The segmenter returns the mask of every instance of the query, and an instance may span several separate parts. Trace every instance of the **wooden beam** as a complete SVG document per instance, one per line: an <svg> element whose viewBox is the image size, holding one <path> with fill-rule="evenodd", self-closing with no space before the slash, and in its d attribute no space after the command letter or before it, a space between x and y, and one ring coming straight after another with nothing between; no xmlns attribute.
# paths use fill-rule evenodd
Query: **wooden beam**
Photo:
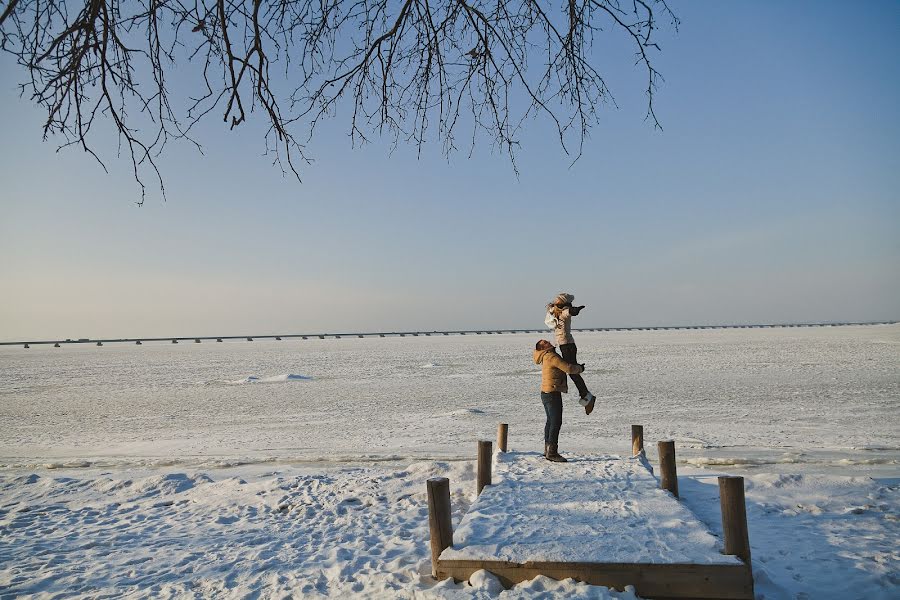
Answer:
<svg viewBox="0 0 900 600"><path fill-rule="evenodd" d="M643 425L632 425L632 455L637 456L644 451L644 440Z"/></svg>
<svg viewBox="0 0 900 600"><path fill-rule="evenodd" d="M497 440L498 450L501 452L507 452L508 432L508 424L504 423L498 424Z"/></svg>
<svg viewBox="0 0 900 600"><path fill-rule="evenodd" d="M492 441L479 440L477 444L477 492L478 496L486 485L491 485L492 453Z"/></svg>
<svg viewBox="0 0 900 600"><path fill-rule="evenodd" d="M675 458L675 444L673 440L658 441L658 450L661 473L660 487L669 491L677 498L679 497L677 476Z"/></svg>
<svg viewBox="0 0 900 600"><path fill-rule="evenodd" d="M751 564L751 557L745 504L744 481L743 477L737 476L718 476L720 495L720 505L725 545L725 553L737 556L747 564Z"/></svg>
<svg viewBox="0 0 900 600"><path fill-rule="evenodd" d="M449 479L441 477L442 478L432 478L427 480L427 497L429 517L430 540L432 563L432 576L437 577L438 558L442 551L453 544Z"/></svg>
<svg viewBox="0 0 900 600"><path fill-rule="evenodd" d="M459 581L466 581L475 571L483 569L493 573L507 587L544 575L557 580L571 578L585 583L623 590L628 585L633 585L640 596L658 599L753 600L752 574L746 564L703 565L699 564L600 563L528 562L522 564L503 561L479 560L449 560L439 559L436 577L441 580L450 577Z"/></svg>

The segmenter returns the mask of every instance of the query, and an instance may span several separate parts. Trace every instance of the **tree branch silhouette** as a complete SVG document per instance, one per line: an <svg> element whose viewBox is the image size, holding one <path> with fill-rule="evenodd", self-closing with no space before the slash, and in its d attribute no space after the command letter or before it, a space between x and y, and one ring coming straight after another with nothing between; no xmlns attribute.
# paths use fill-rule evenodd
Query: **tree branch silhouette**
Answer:
<svg viewBox="0 0 900 600"><path fill-rule="evenodd" d="M193 133L197 124L217 112L232 130L257 113L266 124L264 151L284 173L300 178L299 165L308 161L307 148L323 119L346 118L352 144L365 143L374 135L388 136L392 144L411 143L421 152L427 141L436 140L447 154L456 151L459 129L467 130L471 154L482 136L514 163L520 135L527 120L540 116L553 124L562 150L577 160L603 103L616 103L597 65L594 42L597 35L621 35L634 49L636 65L646 73L647 119L659 128L653 102L660 76L651 60L660 19L677 29L679 21L664 0L566 0L556 3L522 0L9 0L0 15L0 49L13 55L25 73L19 92L46 111L43 137L61 136L61 147L78 146L107 168L98 149L107 122L118 139L118 153L129 158L144 203L148 173L165 198L164 179L158 160L171 140L184 140L203 150ZM197 69L199 80L171 82L179 67Z"/></svg>

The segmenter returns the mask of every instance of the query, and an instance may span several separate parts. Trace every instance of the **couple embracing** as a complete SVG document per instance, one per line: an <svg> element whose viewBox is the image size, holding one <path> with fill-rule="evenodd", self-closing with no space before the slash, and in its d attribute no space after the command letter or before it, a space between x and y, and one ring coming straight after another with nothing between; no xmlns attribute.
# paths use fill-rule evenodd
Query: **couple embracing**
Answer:
<svg viewBox="0 0 900 600"><path fill-rule="evenodd" d="M578 315L585 306L573 306L574 295L565 292L559 294L547 307L547 316L544 322L554 331L561 355L557 354L551 342L543 339L537 342L534 353L534 363L542 365L541 397L546 414L546 421L544 434L545 448L544 456L548 460L555 462L568 462L558 451L558 437L562 422L562 393L567 393L568 389L566 375L570 376L578 390L580 398L579 403L584 407L586 415L590 415L593 410L596 398L588 389L580 373L584 372L584 365L577 362L577 348L571 333L571 318Z"/></svg>

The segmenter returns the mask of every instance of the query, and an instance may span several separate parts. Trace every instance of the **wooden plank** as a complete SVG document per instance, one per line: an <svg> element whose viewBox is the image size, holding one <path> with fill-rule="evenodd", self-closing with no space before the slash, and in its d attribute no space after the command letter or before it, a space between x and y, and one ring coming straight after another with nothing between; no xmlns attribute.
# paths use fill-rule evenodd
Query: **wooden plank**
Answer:
<svg viewBox="0 0 900 600"><path fill-rule="evenodd" d="M483 569L492 573L507 587L543 575L558 580L570 578L592 585L599 585L621 590L628 585L633 585L639 595L660 600L666 599L741 600L754 600L751 568L744 564L730 565L677 564L530 562L522 564L503 561L477 560L438 560L437 571L438 579L452 578L460 581L468 580L475 571Z"/></svg>

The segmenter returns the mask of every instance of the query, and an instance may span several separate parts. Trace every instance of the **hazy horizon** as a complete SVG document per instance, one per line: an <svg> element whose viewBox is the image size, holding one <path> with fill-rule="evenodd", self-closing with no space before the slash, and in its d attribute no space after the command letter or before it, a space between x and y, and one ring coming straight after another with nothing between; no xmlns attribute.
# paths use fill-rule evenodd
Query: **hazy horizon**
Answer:
<svg viewBox="0 0 900 600"><path fill-rule="evenodd" d="M0 344L67 342L71 343L105 341L114 342L118 340L129 341L139 340L146 342L168 342L174 339L189 341L196 338L207 342L216 337L225 342L243 342L249 337L252 341L273 341L274 335L294 340L299 336L308 336L314 338L321 336L350 336L363 335L369 337L380 334L390 337L396 337L401 334L445 334L456 335L460 332L478 335L499 335L532 331L541 332L539 325L502 328L460 328L456 329L382 330L377 329L296 331L263 331L186 333L181 332L164 335L158 333L143 335L120 335L67 337L0 339ZM840 321L748 323L689 323L645 325L640 323L625 325L586 324L582 326L573 327L573 331L592 330L642 330L646 329L673 330L697 328L736 329L744 327L770 327L774 328L802 326L816 327L896 325L900 322L900 318L865 321ZM551 331L547 330L548 338Z"/></svg>

